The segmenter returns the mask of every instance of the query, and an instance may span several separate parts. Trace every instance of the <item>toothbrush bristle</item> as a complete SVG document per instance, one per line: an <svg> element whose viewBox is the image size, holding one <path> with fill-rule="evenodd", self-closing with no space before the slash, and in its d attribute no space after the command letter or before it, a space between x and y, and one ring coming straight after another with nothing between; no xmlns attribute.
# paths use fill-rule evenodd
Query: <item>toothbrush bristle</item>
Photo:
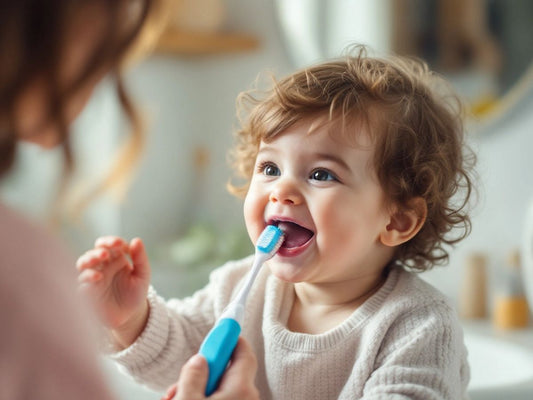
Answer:
<svg viewBox="0 0 533 400"><path fill-rule="evenodd" d="M277 227L272 225L268 225L263 231L257 241L256 248L263 253L270 254L274 255L279 249L283 241L284 234L282 230Z"/></svg>

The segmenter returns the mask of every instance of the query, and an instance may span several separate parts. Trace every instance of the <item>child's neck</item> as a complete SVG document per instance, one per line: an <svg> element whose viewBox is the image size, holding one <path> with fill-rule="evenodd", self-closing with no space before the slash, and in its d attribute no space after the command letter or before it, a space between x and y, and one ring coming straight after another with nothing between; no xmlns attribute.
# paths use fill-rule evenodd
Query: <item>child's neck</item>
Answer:
<svg viewBox="0 0 533 400"><path fill-rule="evenodd" d="M340 324L346 319L381 287L385 279L384 274L359 279L353 282L349 281L327 284L298 283L294 285L295 297L287 325L290 331L312 334L317 334L325 332Z"/></svg>

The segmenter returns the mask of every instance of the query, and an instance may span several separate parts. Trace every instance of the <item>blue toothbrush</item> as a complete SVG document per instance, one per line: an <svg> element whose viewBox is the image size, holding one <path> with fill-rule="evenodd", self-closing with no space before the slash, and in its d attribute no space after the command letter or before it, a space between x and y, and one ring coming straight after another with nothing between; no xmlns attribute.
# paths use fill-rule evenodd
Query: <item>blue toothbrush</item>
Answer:
<svg viewBox="0 0 533 400"><path fill-rule="evenodd" d="M253 264L244 286L239 292L235 299L227 306L215 325L205 338L200 348L199 353L205 357L208 363L209 369L209 375L205 393L207 397L215 391L231 357L241 331L241 324L243 320L246 300L249 292L254 281L264 262L273 257L279 249L283 241L283 231L275 226L269 224L260 235L256 244L255 255Z"/></svg>

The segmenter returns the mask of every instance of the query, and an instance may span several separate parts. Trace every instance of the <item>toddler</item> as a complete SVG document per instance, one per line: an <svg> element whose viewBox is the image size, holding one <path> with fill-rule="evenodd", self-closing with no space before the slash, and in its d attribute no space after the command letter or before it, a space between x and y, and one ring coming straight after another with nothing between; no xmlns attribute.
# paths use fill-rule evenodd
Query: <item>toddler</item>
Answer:
<svg viewBox="0 0 533 400"><path fill-rule="evenodd" d="M461 240L471 230L466 208L472 190L471 155L464 141L460 114L452 98L433 88L440 80L420 62L393 57L383 59L371 57L362 49L347 57L304 69L278 82L267 93L245 93L240 97L241 121L232 155L234 166L242 182L229 185L233 192L244 195L244 216L249 236L254 243L267 224L278 225L287 237L277 255L264 266L254 284L248 300L242 335L251 343L258 360L256 384L262 399L301 400L403 398L427 400L465 398L469 372L462 331L454 309L440 292L420 279L416 273L448 261L447 247ZM78 262L81 283L98 306L111 335L115 353L111 355L134 379L161 390L175 381L184 362L195 353L220 314L239 289L252 262L252 257L227 263L213 272L206 287L187 299L163 301L149 285L150 267L140 238L128 243L118 237L103 237Z"/></svg>

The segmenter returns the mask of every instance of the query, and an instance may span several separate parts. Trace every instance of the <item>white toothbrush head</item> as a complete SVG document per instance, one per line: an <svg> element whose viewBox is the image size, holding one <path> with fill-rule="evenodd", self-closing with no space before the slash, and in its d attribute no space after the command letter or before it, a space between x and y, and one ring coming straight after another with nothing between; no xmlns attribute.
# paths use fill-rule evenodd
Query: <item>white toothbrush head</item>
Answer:
<svg viewBox="0 0 533 400"><path fill-rule="evenodd" d="M273 257L277 252L281 246L283 242L284 238L284 234L282 230L277 227L273 225L268 225L263 231L259 237L256 244L256 250L269 258Z"/></svg>

